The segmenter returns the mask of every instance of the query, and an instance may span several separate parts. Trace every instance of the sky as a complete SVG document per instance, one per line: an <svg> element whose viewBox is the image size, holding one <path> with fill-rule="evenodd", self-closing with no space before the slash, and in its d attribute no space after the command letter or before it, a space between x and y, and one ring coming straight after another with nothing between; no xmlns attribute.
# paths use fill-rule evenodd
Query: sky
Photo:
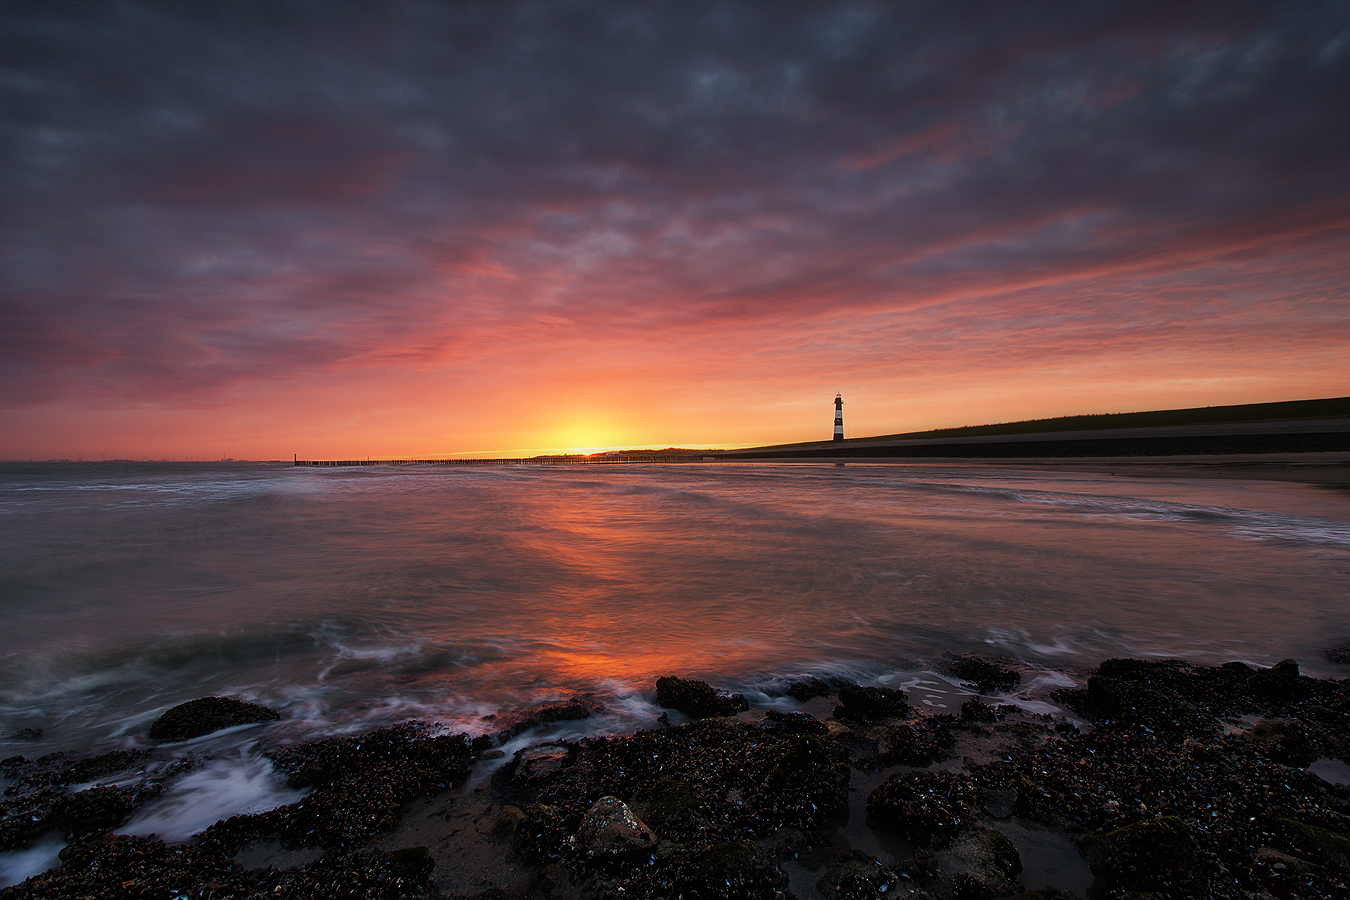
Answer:
<svg viewBox="0 0 1350 900"><path fill-rule="evenodd" d="M0 458L300 458L512 456L569 448L742 446L830 438L838 391L849 437L1066 415L1350 395L1350 5L1342 2L788 3L610 2L323 3L6 3L0 7Z"/></svg>

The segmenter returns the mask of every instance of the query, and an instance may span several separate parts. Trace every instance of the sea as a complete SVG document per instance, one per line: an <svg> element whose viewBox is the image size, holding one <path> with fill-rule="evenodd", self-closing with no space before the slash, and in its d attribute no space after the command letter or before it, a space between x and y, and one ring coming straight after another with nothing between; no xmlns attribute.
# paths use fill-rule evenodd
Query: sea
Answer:
<svg viewBox="0 0 1350 900"><path fill-rule="evenodd" d="M257 745L350 733L413 719L472 734L492 732L517 711L586 694L606 710L594 719L552 726L565 736L624 733L654 724L653 684L663 674L694 678L746 694L756 707L792 707L783 686L809 675L905 688L913 703L951 712L974 689L939 674L934 662L946 651L990 653L1016 661L1023 683L997 700L1054 712L1050 689L1082 683L1084 670L1110 657L1179 658L1203 664L1297 660L1306 675L1345 678L1350 667L1329 662L1325 651L1350 642L1350 491L1289 482L1174 477L1018 466L704 463L670 465L294 467L288 463L0 463L0 757L152 746L144 731L168 707L203 696L229 696L273 707L282 722L234 729L169 750L210 758L125 830L184 839L220 817L293 801ZM39 865L0 853L0 886Z"/></svg>

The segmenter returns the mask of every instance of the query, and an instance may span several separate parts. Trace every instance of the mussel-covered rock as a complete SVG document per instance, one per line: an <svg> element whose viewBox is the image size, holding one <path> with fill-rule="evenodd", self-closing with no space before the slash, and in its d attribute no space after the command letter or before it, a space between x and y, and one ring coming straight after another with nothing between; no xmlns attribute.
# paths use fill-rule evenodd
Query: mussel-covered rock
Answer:
<svg viewBox="0 0 1350 900"><path fill-rule="evenodd" d="M677 895L735 900L742 898L775 898L784 896L782 889L786 887L786 878L753 843L745 841L724 841L691 855L687 861L681 860L674 867L677 875L673 886Z"/></svg>
<svg viewBox="0 0 1350 900"><path fill-rule="evenodd" d="M442 735L423 723L411 722L379 729L357 736L331 738L268 751L266 755L286 774L292 788L312 788L312 792L300 802L255 815L233 817L208 829L205 836L230 848L250 839L277 839L287 844L347 848L372 835L392 828L398 821L407 800L458 784L467 777L470 752L464 734Z"/></svg>
<svg viewBox="0 0 1350 900"><path fill-rule="evenodd" d="M501 727L495 739L504 742L533 728L555 723L586 720L605 711L604 705L589 695L582 695L563 703L548 704L494 717L495 724Z"/></svg>
<svg viewBox="0 0 1350 900"><path fill-rule="evenodd" d="M1350 874L1350 834L1336 832L1324 827L1299 820L1289 816L1270 816L1266 823L1277 840L1289 851L1345 874Z"/></svg>
<svg viewBox="0 0 1350 900"><path fill-rule="evenodd" d="M901 893L895 889L903 882L896 872L886 867L874 858L864 858L850 857L829 866L816 884L817 889L825 900L871 900L878 897L894 897Z"/></svg>
<svg viewBox="0 0 1350 900"><path fill-rule="evenodd" d="M141 803L158 792L159 785L143 784L133 787L102 785L73 793L67 793L59 788L46 788L26 793L22 796L0 802L0 852L21 849L42 835L52 833L79 838L110 829L120 824Z"/></svg>
<svg viewBox="0 0 1350 900"><path fill-rule="evenodd" d="M1100 665L1097 674L1089 678L1087 690L1061 690L1054 693L1056 699L1088 718L1098 722L1109 720L1147 726L1151 729L1188 734L1214 734L1219 730L1215 717L1188 698L1192 681L1184 663L1172 660L1152 661L1109 659Z"/></svg>
<svg viewBox="0 0 1350 900"><path fill-rule="evenodd" d="M960 717L964 722L977 723L992 723L998 721L998 714L995 709L983 703L977 699L971 699L963 703L960 712Z"/></svg>
<svg viewBox="0 0 1350 900"><path fill-rule="evenodd" d="M20 796L30 791L93 782L113 774L125 772L145 762L151 755L147 750L116 750L89 757L76 757L61 753L55 753L30 761L21 756L12 757L0 763L0 772L16 781L5 790L7 796Z"/></svg>
<svg viewBox="0 0 1350 900"><path fill-rule="evenodd" d="M1263 756L1284 765L1305 768L1322 755L1317 745L1306 729L1297 722L1276 720L1258 723L1242 738L1242 742Z"/></svg>
<svg viewBox="0 0 1350 900"><path fill-rule="evenodd" d="M863 723L872 723L892 718L901 718L911 715L906 696L903 691L881 687L868 687L853 685L841 689L838 695L840 703L834 710L834 716L842 720Z"/></svg>
<svg viewBox="0 0 1350 900"><path fill-rule="evenodd" d="M787 695L800 702L805 702L816 697L824 697L832 694L832 688L828 683L817 677L812 676L792 682L787 688Z"/></svg>
<svg viewBox="0 0 1350 900"><path fill-rule="evenodd" d="M914 725L902 723L885 727L878 739L878 753L883 764L923 767L943 758L954 743L954 739L947 728L940 723L935 725L931 721Z"/></svg>
<svg viewBox="0 0 1350 900"><path fill-rule="evenodd" d="M613 857L632 855L649 852L656 844L656 837L652 830L634 814L626 804L611 795L599 799L592 805L583 818L575 837L578 844L588 856Z"/></svg>
<svg viewBox="0 0 1350 900"><path fill-rule="evenodd" d="M656 686L656 702L660 706L677 710L695 718L733 715L749 708L748 702L742 693L720 693L703 681L681 679L673 676L666 676L658 679Z"/></svg>
<svg viewBox="0 0 1350 900"><path fill-rule="evenodd" d="M975 813L977 800L974 784L968 777L951 772L896 774L870 794L867 807L870 821L903 834L910 840L921 844L940 843L968 827Z"/></svg>
<svg viewBox="0 0 1350 900"><path fill-rule="evenodd" d="M1020 682L1020 673L996 659L972 654L959 655L949 651L944 653L937 663L936 668L943 674L976 684L982 693L1010 690Z"/></svg>
<svg viewBox="0 0 1350 900"><path fill-rule="evenodd" d="M227 727L278 720L281 716L275 711L263 706L225 697L206 697L184 703L169 709L151 724L148 734L154 740L166 742L176 742L207 734Z"/></svg>
<svg viewBox="0 0 1350 900"><path fill-rule="evenodd" d="M1292 659L1285 659L1270 667L1258 670L1252 675L1251 682L1253 693L1266 699L1281 702L1294 702L1305 698L1313 680L1301 678L1298 663Z"/></svg>
<svg viewBox="0 0 1350 900"><path fill-rule="evenodd" d="M1198 846L1189 826L1178 817L1163 817L1135 823L1103 834L1087 836L1080 841L1080 848L1092 871L1107 887L1130 891L1164 891L1170 896L1180 898L1208 898L1209 881Z"/></svg>

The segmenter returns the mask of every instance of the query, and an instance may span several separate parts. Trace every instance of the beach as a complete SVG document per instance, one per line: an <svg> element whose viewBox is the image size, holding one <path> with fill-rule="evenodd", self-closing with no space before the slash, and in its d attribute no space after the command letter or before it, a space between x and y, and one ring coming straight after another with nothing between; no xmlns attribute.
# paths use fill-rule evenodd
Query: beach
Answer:
<svg viewBox="0 0 1350 900"><path fill-rule="evenodd" d="M0 753L7 796L0 874L19 896L170 896L718 896L1010 896L1024 890L1127 891L1110 853L1081 842L1139 825L1184 833L1196 848L1182 875L1217 896L1319 896L1285 878L1306 876L1328 897L1342 884L1344 690L1350 501L1334 484L1338 465L1209 460L1138 464L762 463L487 469L160 464L14 465L0 479L8 627L0 639ZM272 711L195 737L156 728L168 711L213 696ZM660 695L665 677L714 686L694 705ZM612 859L595 842L624 833L638 842ZM1245 798L1265 789L1279 816L1257 815ZM1016 675L981 679L962 659Z"/></svg>
<svg viewBox="0 0 1350 900"><path fill-rule="evenodd" d="M1293 660L1262 670L1237 663L1208 669L1174 661L1108 660L1080 687L1059 688L1048 695L1066 714L1053 716L984 700L1022 677L1007 661L949 654L934 663L964 700L954 713L919 712L902 691L802 680L767 708L696 681L667 677L656 687L664 721L631 735L574 740L550 736L558 723L584 721L600 710L588 697L523 712L496 735L462 735L417 722L297 745L269 746L265 723L257 726L262 753L303 799L258 814L232 816L181 842L114 832L166 789L152 754L5 760L0 767L9 782L0 834L11 847L22 832L67 831L62 867L4 891L5 897L691 897L912 898L1144 896L1169 897L1343 897L1349 870L1350 767L1346 766L1350 683L1302 678ZM210 755L177 756L181 768L204 767ZM86 781L74 794L58 788Z"/></svg>

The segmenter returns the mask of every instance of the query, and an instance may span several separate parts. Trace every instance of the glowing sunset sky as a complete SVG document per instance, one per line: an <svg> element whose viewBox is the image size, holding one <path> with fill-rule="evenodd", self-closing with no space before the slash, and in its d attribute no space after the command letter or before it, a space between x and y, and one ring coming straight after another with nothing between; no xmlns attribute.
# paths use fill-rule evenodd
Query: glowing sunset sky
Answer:
<svg viewBox="0 0 1350 900"><path fill-rule="evenodd" d="M1341 396L1350 386L1350 4L1217 2L1213 4L783 3L6 4L0 11L0 456L327 458L358 456L510 455L564 447L742 445L829 438L835 391L842 391L850 436L1056 415Z"/></svg>

